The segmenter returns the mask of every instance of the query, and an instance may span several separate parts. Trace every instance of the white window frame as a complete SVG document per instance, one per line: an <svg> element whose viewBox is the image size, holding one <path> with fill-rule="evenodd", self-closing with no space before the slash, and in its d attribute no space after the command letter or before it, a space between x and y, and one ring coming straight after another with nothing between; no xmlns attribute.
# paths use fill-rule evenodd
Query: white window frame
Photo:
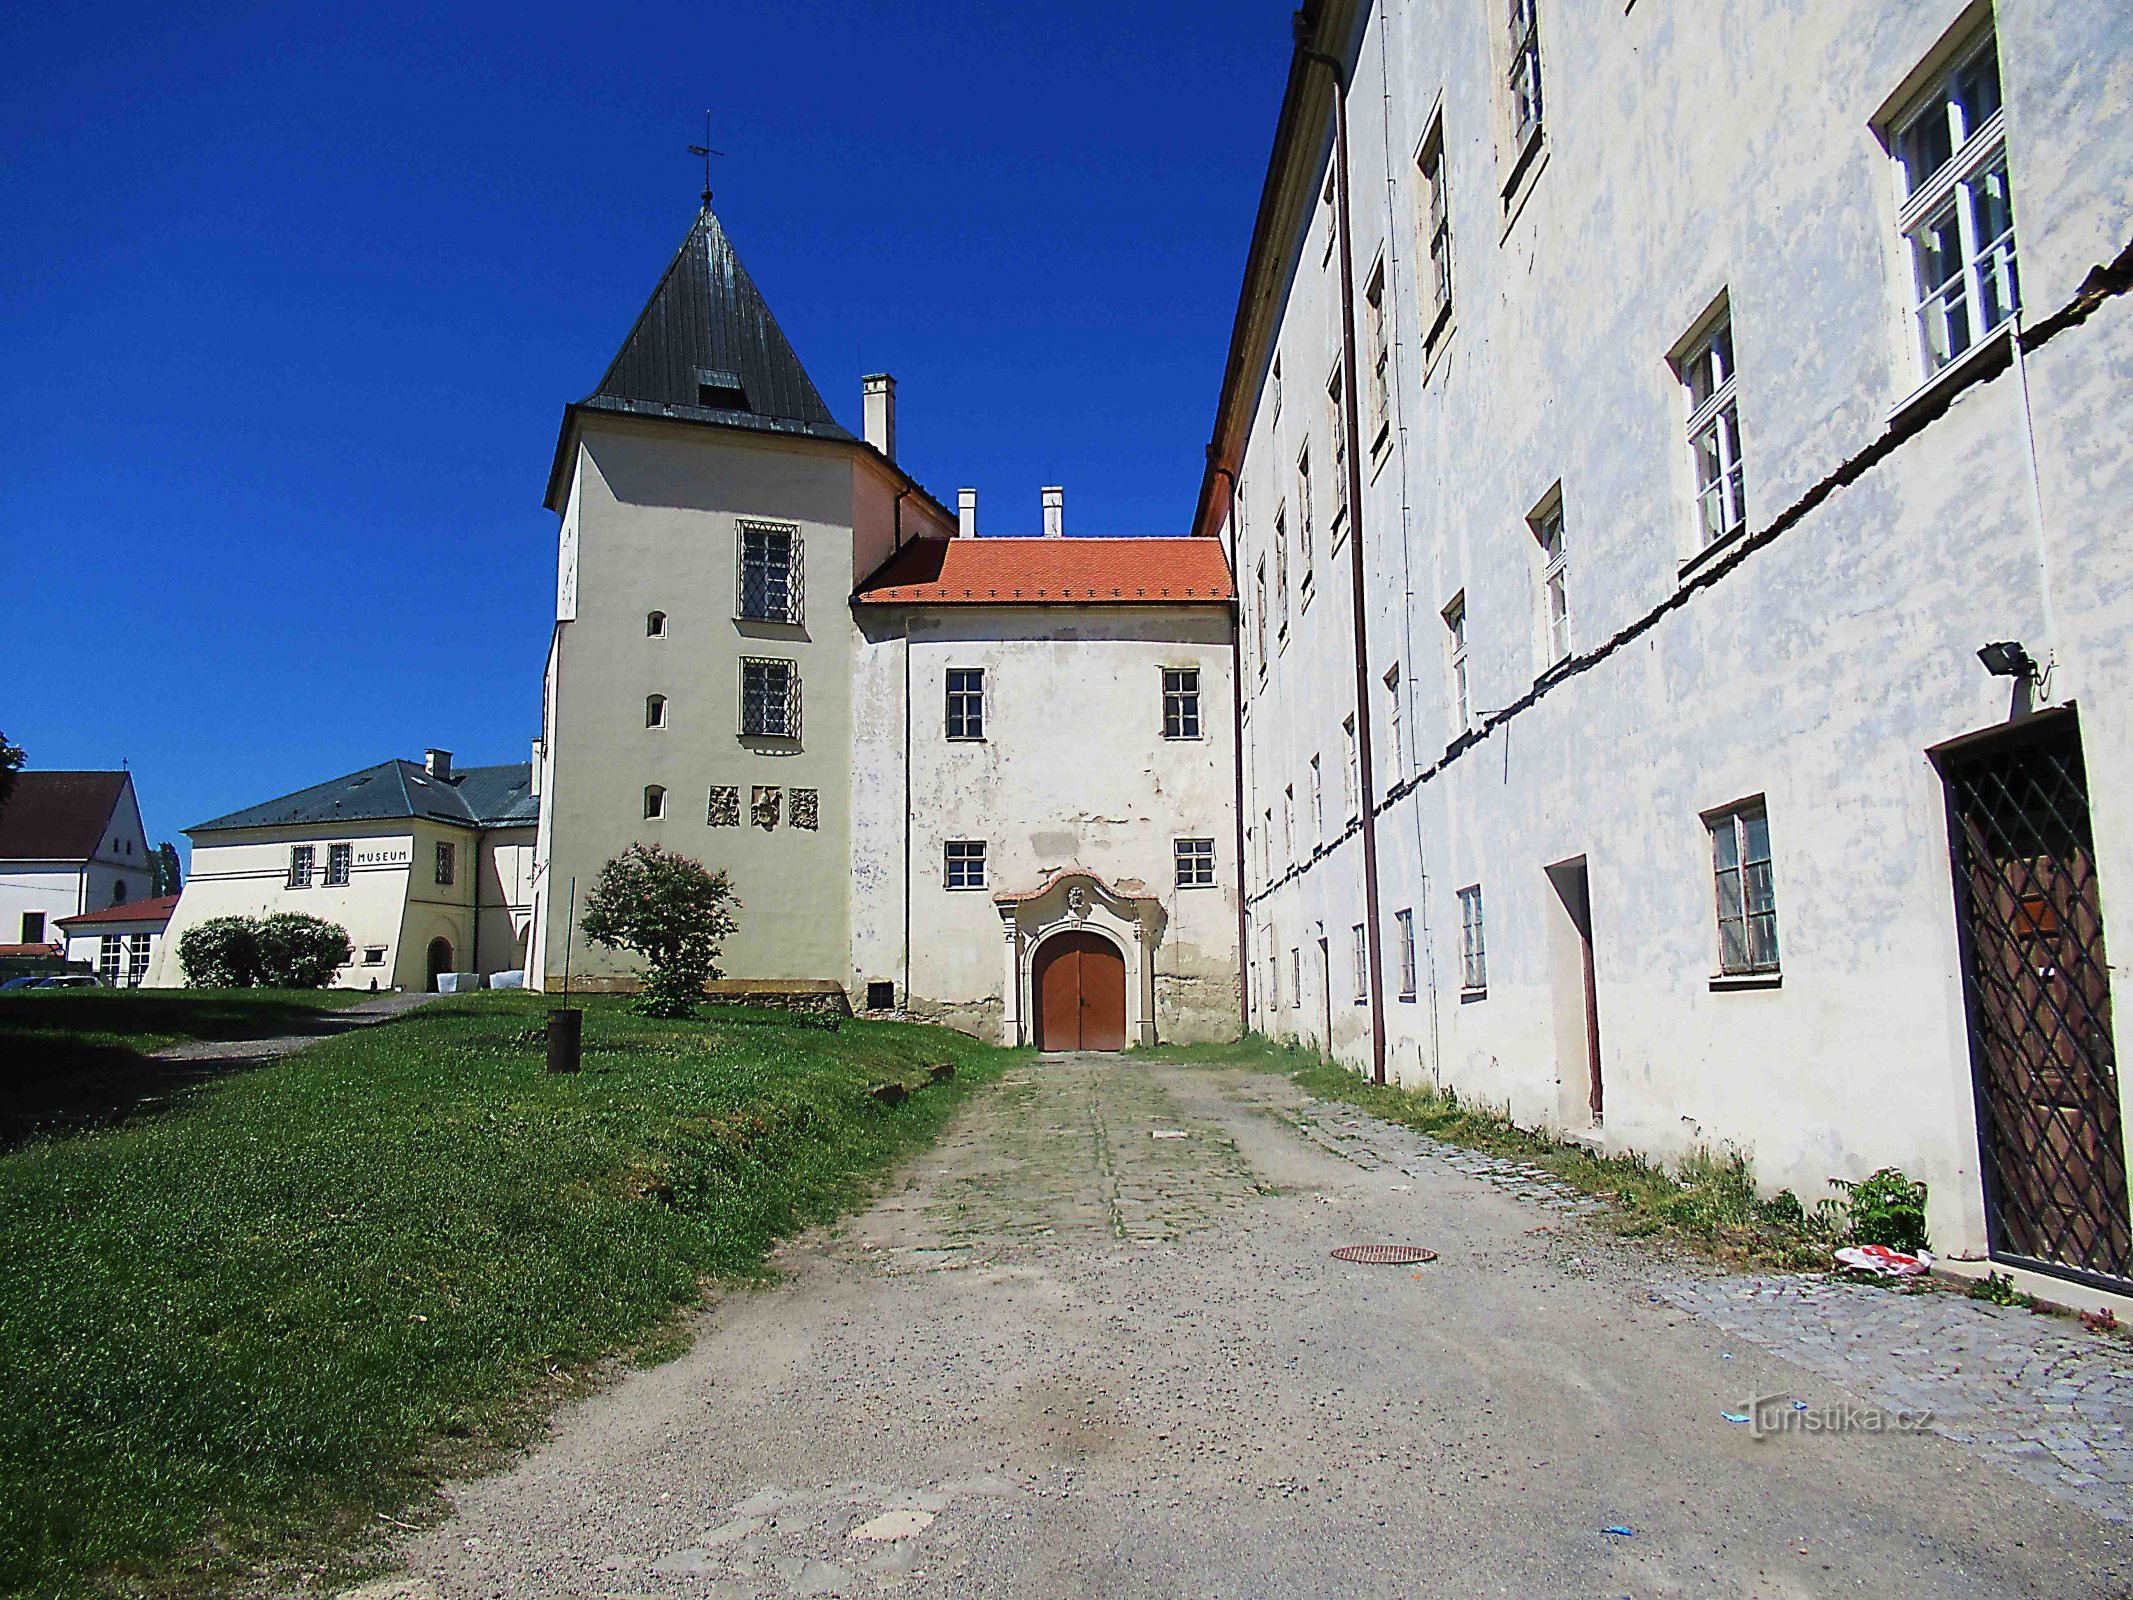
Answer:
<svg viewBox="0 0 2133 1600"><path fill-rule="evenodd" d="M1329 543L1332 551L1341 548L1349 519L1347 474L1348 434L1345 404L1345 383L1342 364L1337 361L1329 378L1328 389L1330 437L1332 445L1332 509L1329 524Z"/></svg>
<svg viewBox="0 0 2133 1600"><path fill-rule="evenodd" d="M286 886L291 889L307 889L313 885L316 852L314 846L306 844L291 846Z"/></svg>
<svg viewBox="0 0 2133 1600"><path fill-rule="evenodd" d="M140 987L151 965L153 934L136 932L128 937L127 968L128 986Z"/></svg>
<svg viewBox="0 0 2133 1600"><path fill-rule="evenodd" d="M1468 661L1468 611L1466 593L1462 588L1447 605L1441 614L1446 632L1447 657L1455 737L1472 729L1471 700Z"/></svg>
<svg viewBox="0 0 2133 1600"><path fill-rule="evenodd" d="M1310 758L1308 763L1310 799L1314 837L1323 842L1325 836L1322 770L1321 756L1315 752Z"/></svg>
<svg viewBox="0 0 2133 1600"><path fill-rule="evenodd" d="M1724 300L1674 363L1688 413L1687 427L1699 551L1728 541L1745 532L1744 471L1737 406L1736 362L1729 303Z"/></svg>
<svg viewBox="0 0 2133 1600"><path fill-rule="evenodd" d="M1345 814L1353 819L1360 815L1361 795L1358 742L1355 716L1351 715L1343 719L1343 801Z"/></svg>
<svg viewBox="0 0 2133 1600"><path fill-rule="evenodd" d="M1215 846L1212 838L1179 838L1174 841L1174 886L1179 889L1211 888L1216 886L1216 865Z"/></svg>
<svg viewBox="0 0 2133 1600"><path fill-rule="evenodd" d="M1403 680L1399 662L1394 662L1383 677L1388 699L1388 737L1391 760L1391 770L1396 781L1404 778L1407 771L1407 754L1405 746L1402 695Z"/></svg>
<svg viewBox="0 0 2133 1600"><path fill-rule="evenodd" d="M1310 459L1310 449L1308 443L1299 450L1296 464L1297 504L1296 536L1299 571L1297 582L1300 609L1307 606L1313 592L1315 567L1312 542L1313 517Z"/></svg>
<svg viewBox="0 0 2133 1600"><path fill-rule="evenodd" d="M982 840L947 840L943 845L944 888L951 892L983 891L988 883L987 842Z"/></svg>
<svg viewBox="0 0 2133 1600"><path fill-rule="evenodd" d="M1288 546L1287 507L1285 502L1277 508L1275 523L1275 566L1277 605L1277 639L1285 641L1288 633L1290 617L1288 573Z"/></svg>
<svg viewBox="0 0 2133 1600"><path fill-rule="evenodd" d="M1301 946L1292 946L1290 950L1291 962L1291 992L1290 1005L1292 1009L1300 1009L1303 1004Z"/></svg>
<svg viewBox="0 0 2133 1600"><path fill-rule="evenodd" d="M1295 808L1294 785L1285 786L1283 797L1283 832L1287 863L1293 865L1296 859L1294 814Z"/></svg>
<svg viewBox="0 0 2133 1600"><path fill-rule="evenodd" d="M1889 122L1889 144L1897 189L1898 217L1911 290L1910 328L1924 380L1929 381L2013 322L2020 312L2020 286L2007 149L2004 80L2000 75L1995 28L1989 21ZM1912 173L1907 155L1913 134L1935 113L1945 117L1951 154L1930 173ZM1989 59L2000 104L1972 127L1967 116L1962 86L1966 75ZM1934 248L1929 236L1952 219L1955 225L1956 269L1940 284L1928 283L1927 261ZM2007 224L1990 238L1984 236L1995 176Z"/></svg>
<svg viewBox="0 0 2133 1600"><path fill-rule="evenodd" d="M1462 994L1466 996L1486 994L1487 982L1485 911L1481 886L1477 883L1458 891L1461 927L1461 962Z"/></svg>
<svg viewBox="0 0 2133 1600"><path fill-rule="evenodd" d="M347 887L351 881L352 867L352 843L330 843L328 847L328 859L323 883L328 887Z"/></svg>
<svg viewBox="0 0 2133 1600"><path fill-rule="evenodd" d="M665 696L656 693L647 696L645 704L645 726L647 730L663 730L667 725L667 701Z"/></svg>
<svg viewBox="0 0 2133 1600"><path fill-rule="evenodd" d="M1541 55L1538 40L1538 0L1507 0L1509 59L1506 81L1514 157L1521 157L1543 137L1545 125Z"/></svg>
<svg viewBox="0 0 2133 1600"><path fill-rule="evenodd" d="M1572 620L1568 601L1567 530L1563 498L1558 489L1528 519L1528 528L1539 550L1543 670L1551 669L1570 657L1572 645Z"/></svg>
<svg viewBox="0 0 2133 1600"><path fill-rule="evenodd" d="M1368 1005L1368 949L1366 924L1359 923L1352 926L1352 956L1354 975L1354 1003L1358 1005Z"/></svg>
<svg viewBox="0 0 2133 1600"><path fill-rule="evenodd" d="M1255 631L1257 667L1260 677L1264 678L1270 662L1267 646L1268 588L1266 559L1262 556L1257 564L1256 573L1257 603L1255 607L1254 626Z"/></svg>
<svg viewBox="0 0 2133 1600"><path fill-rule="evenodd" d="M1446 158L1442 113L1435 117L1418 150L1416 161L1419 186L1418 226L1421 237L1421 256L1428 285L1428 314L1424 327L1424 350L1433 349L1450 322L1453 308L1452 245L1446 177Z"/></svg>
<svg viewBox="0 0 2133 1600"><path fill-rule="evenodd" d="M642 792L642 820L663 820L665 813L665 788L659 785L646 785Z"/></svg>
<svg viewBox="0 0 2133 1600"><path fill-rule="evenodd" d="M647 613L646 622L646 637L652 639L662 639L666 637L667 614L662 611L654 610Z"/></svg>
<svg viewBox="0 0 2133 1600"><path fill-rule="evenodd" d="M1386 268L1382 257L1374 266L1364 291L1365 347L1368 359L1367 394L1370 407L1369 424L1371 457L1377 459L1389 444L1392 419L1390 377L1390 350Z"/></svg>
<svg viewBox="0 0 2133 1600"><path fill-rule="evenodd" d="M1162 738L1172 741L1190 741L1205 738L1205 728L1201 704L1200 669L1195 666L1161 668L1162 702Z"/></svg>
<svg viewBox="0 0 2133 1600"><path fill-rule="evenodd" d="M1399 952L1399 1000L1411 1002L1417 998L1417 961L1413 914L1412 909L1404 909L1395 913Z"/></svg>
<svg viewBox="0 0 2133 1600"><path fill-rule="evenodd" d="M956 742L983 742L987 739L986 726L988 674L985 668L951 666L944 670L944 738Z"/></svg>
<svg viewBox="0 0 2133 1600"><path fill-rule="evenodd" d="M116 987L124 953L122 936L114 934L105 934L100 937L97 967L98 974L109 986Z"/></svg>

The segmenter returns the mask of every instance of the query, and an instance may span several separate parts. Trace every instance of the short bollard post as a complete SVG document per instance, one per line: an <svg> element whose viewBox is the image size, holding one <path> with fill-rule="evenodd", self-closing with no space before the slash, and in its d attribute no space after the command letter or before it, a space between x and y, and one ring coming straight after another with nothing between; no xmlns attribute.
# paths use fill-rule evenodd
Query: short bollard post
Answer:
<svg viewBox="0 0 2133 1600"><path fill-rule="evenodd" d="M547 1070L552 1073L576 1073L580 1067L583 1011L575 1008L561 1008L550 1011L547 1029Z"/></svg>

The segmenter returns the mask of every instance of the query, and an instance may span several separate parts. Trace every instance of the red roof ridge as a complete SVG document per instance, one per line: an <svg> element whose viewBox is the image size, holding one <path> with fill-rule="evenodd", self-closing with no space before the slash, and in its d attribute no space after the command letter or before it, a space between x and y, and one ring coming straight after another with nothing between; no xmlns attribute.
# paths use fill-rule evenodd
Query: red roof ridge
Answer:
<svg viewBox="0 0 2133 1600"><path fill-rule="evenodd" d="M85 923L168 920L173 915L180 897L175 894L130 902L55 920L55 925L62 927Z"/></svg>

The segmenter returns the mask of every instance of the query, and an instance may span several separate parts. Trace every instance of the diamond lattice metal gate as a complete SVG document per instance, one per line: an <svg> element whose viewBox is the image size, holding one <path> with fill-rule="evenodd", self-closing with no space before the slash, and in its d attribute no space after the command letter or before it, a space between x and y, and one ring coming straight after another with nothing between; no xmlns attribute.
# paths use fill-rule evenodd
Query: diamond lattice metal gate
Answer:
<svg viewBox="0 0 2133 1600"><path fill-rule="evenodd" d="M2133 1284L2133 1244L2100 899L2078 722L2070 711L2037 716L2017 729L1943 754L1990 1247L1993 1257L2122 1291Z"/></svg>

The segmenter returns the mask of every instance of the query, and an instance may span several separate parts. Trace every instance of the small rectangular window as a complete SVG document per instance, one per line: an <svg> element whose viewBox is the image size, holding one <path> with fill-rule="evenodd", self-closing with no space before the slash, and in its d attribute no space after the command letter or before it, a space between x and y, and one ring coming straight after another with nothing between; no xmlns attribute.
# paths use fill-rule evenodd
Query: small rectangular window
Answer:
<svg viewBox="0 0 2133 1600"><path fill-rule="evenodd" d="M980 890L986 886L986 844L982 841L948 841L945 845L945 887L951 890Z"/></svg>
<svg viewBox="0 0 2133 1600"><path fill-rule="evenodd" d="M1461 922L1462 990L1468 994L1485 993L1487 986L1486 951L1482 891L1478 884L1458 891Z"/></svg>
<svg viewBox="0 0 2133 1600"><path fill-rule="evenodd" d="M1779 971L1778 937L1769 824L1763 803L1759 800L1705 817L1713 845L1720 972L1729 975L1765 974Z"/></svg>
<svg viewBox="0 0 2133 1600"><path fill-rule="evenodd" d="M366 946L363 951L362 964L367 967L376 967L385 965L387 946Z"/></svg>
<svg viewBox="0 0 2133 1600"><path fill-rule="evenodd" d="M1325 825L1323 795L1322 758L1315 752L1308 764L1309 796L1314 838L1322 841L1325 836Z"/></svg>
<svg viewBox="0 0 2133 1600"><path fill-rule="evenodd" d="M1514 148L1521 153L1541 136L1543 125L1542 79L1537 20L1538 0L1508 0L1510 59L1508 79Z"/></svg>
<svg viewBox="0 0 2133 1600"><path fill-rule="evenodd" d="M1900 200L1899 222L1910 261L1915 321L1925 375L1931 377L2011 320L2021 307L2001 83L1994 33L1989 29L1893 121L1891 145L1896 162Z"/></svg>
<svg viewBox="0 0 2133 1600"><path fill-rule="evenodd" d="M802 542L798 527L779 523L743 522L739 526L739 584L738 613L741 619L794 624L802 622Z"/></svg>
<svg viewBox="0 0 2133 1600"><path fill-rule="evenodd" d="M346 886L351 882L352 846L346 843L329 844L325 881L327 886Z"/></svg>
<svg viewBox="0 0 2133 1600"><path fill-rule="evenodd" d="M1432 126L1418 157L1420 228L1424 259L1429 263L1426 275L1428 294L1423 321L1425 345L1433 344L1441 335L1452 314L1452 245L1445 177L1445 153L1441 116Z"/></svg>
<svg viewBox="0 0 2133 1600"><path fill-rule="evenodd" d="M1162 675L1163 703L1163 737L1167 739L1196 739L1202 736L1199 669L1194 668L1164 668Z"/></svg>
<svg viewBox="0 0 2133 1600"><path fill-rule="evenodd" d="M308 845L291 846L287 883L288 888L309 888L312 883L315 859L315 847Z"/></svg>
<svg viewBox="0 0 2133 1600"><path fill-rule="evenodd" d="M644 788L642 795L642 815L645 820L659 820L664 818L665 791L663 787L658 785L649 785Z"/></svg>
<svg viewBox="0 0 2133 1600"><path fill-rule="evenodd" d="M437 841L435 849L435 882L443 887L454 884L456 869L456 845L449 841Z"/></svg>
<svg viewBox="0 0 2133 1600"><path fill-rule="evenodd" d="M984 670L977 668L949 668L946 675L946 738L957 740L981 740L985 737L984 722Z"/></svg>
<svg viewBox="0 0 2133 1600"><path fill-rule="evenodd" d="M1343 772L1343 800L1345 814L1350 817L1359 816L1361 794L1356 720L1352 715L1343 720L1344 753Z"/></svg>
<svg viewBox="0 0 2133 1600"><path fill-rule="evenodd" d="M1256 598L1254 617L1255 653L1260 676L1265 677L1269 659L1267 645L1268 589L1266 561L1262 558L1257 565L1255 578Z"/></svg>
<svg viewBox="0 0 2133 1600"><path fill-rule="evenodd" d="M1283 797L1283 835L1287 862L1293 864L1296 860L1294 815L1295 799L1293 785L1285 786Z"/></svg>
<svg viewBox="0 0 2133 1600"><path fill-rule="evenodd" d="M1559 492L1546 507L1528 520L1539 553L1544 610L1544 663L1551 667L1571 654L1571 624L1567 596L1567 560L1563 506Z"/></svg>
<svg viewBox="0 0 2133 1600"><path fill-rule="evenodd" d="M1292 1008L1300 1008L1303 1003L1301 947L1291 947L1290 954L1291 979L1290 992L1290 1004Z"/></svg>
<svg viewBox="0 0 2133 1600"><path fill-rule="evenodd" d="M25 944L42 944L46 939L46 913L38 911L22 913L20 926L21 942Z"/></svg>
<svg viewBox="0 0 2133 1600"><path fill-rule="evenodd" d="M1296 469L1296 517L1295 528L1299 573L1297 584L1300 601L1307 602L1314 585L1312 475L1309 448L1305 447L1299 452Z"/></svg>
<svg viewBox="0 0 2133 1600"><path fill-rule="evenodd" d="M1175 868L1175 883L1178 888L1209 887L1215 884L1215 847L1212 839L1179 839L1174 842Z"/></svg>
<svg viewBox="0 0 2133 1600"><path fill-rule="evenodd" d="M895 1009L895 986L893 981L868 981L866 988L866 1008L870 1011L883 1012Z"/></svg>
<svg viewBox="0 0 2133 1600"><path fill-rule="evenodd" d="M1389 319L1387 314L1385 271L1382 261L1374 270L1365 290L1364 303L1367 358L1369 363L1367 389L1371 451L1374 458L1384 449L1390 438L1391 420Z"/></svg>
<svg viewBox="0 0 2133 1600"><path fill-rule="evenodd" d="M1442 612L1446 632L1452 717L1455 734L1467 732L1471 725L1468 672L1466 599L1462 590Z"/></svg>
<svg viewBox="0 0 2133 1600"><path fill-rule="evenodd" d="M1385 674L1384 680L1387 696L1387 727L1392 779L1397 782L1404 778L1408 764L1403 729L1402 678L1399 666L1396 662Z"/></svg>
<svg viewBox="0 0 2133 1600"><path fill-rule="evenodd" d="M1289 621L1287 508L1285 503L1277 509L1275 523L1275 579L1277 606L1276 619L1278 636L1286 637Z"/></svg>
<svg viewBox="0 0 2133 1600"><path fill-rule="evenodd" d="M1332 508L1330 523L1332 548L1339 549L1346 529L1349 513L1348 503L1347 466L1349 444L1344 373L1341 365L1336 364L1329 379L1328 388L1329 435L1333 445L1331 482Z"/></svg>
<svg viewBox="0 0 2133 1600"><path fill-rule="evenodd" d="M1417 963L1413 911L1408 909L1395 913L1399 952L1399 1000L1412 1002L1417 996Z"/></svg>
<svg viewBox="0 0 2133 1600"><path fill-rule="evenodd" d="M1708 331L1699 336L1676 365L1688 411L1688 436L1695 481L1699 543L1706 547L1739 534L1745 528L1744 477L1737 407L1733 340L1729 311L1722 310Z"/></svg>
<svg viewBox="0 0 2133 1600"><path fill-rule="evenodd" d="M741 662L741 735L793 739L800 737L800 680L796 662L792 660L744 657Z"/></svg>
<svg viewBox="0 0 2133 1600"><path fill-rule="evenodd" d="M1368 938L1366 925L1359 923L1352 927L1352 963L1354 978L1354 1000L1357 1005L1368 1004Z"/></svg>

